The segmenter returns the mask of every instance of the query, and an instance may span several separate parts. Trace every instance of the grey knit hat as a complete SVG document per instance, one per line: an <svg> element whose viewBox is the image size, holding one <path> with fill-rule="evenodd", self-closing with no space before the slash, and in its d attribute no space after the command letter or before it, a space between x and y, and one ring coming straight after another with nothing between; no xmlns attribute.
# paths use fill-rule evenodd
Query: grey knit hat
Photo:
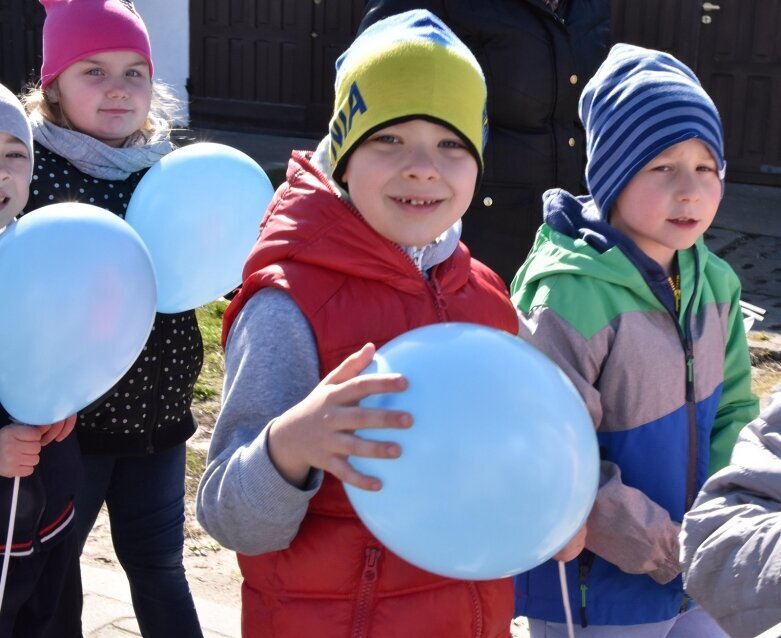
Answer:
<svg viewBox="0 0 781 638"><path fill-rule="evenodd" d="M16 96L9 90L4 85L0 84L0 131L5 132L17 138L27 146L30 160L31 172L32 179L32 168L34 163L33 150L33 140L32 131L28 119L20 102Z"/></svg>
<svg viewBox="0 0 781 638"><path fill-rule="evenodd" d="M715 160L723 184L726 168L723 144L723 128L716 106L701 86L696 76L686 65L667 53L626 44L615 44L596 73L585 86L579 102L579 114L586 130L587 150L586 180L590 191L603 219L608 219L611 206L634 175L653 158L671 146L690 139L699 139L708 146Z"/></svg>

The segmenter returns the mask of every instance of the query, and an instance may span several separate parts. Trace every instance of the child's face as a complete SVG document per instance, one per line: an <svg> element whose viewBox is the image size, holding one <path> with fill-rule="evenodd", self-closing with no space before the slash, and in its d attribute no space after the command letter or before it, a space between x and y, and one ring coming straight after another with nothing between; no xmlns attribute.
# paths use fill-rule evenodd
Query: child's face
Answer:
<svg viewBox="0 0 781 638"><path fill-rule="evenodd" d="M4 227L22 211L27 202L29 194L30 172L32 158L29 157L27 146L17 138L5 132L0 132L0 230Z"/></svg>
<svg viewBox="0 0 781 638"><path fill-rule="evenodd" d="M376 132L359 145L349 158L343 177L352 201L370 226L381 235L400 245L420 247L430 243L463 216L473 196L478 170L477 162L460 137L450 129L421 119L416 119L386 127Z"/></svg>
<svg viewBox="0 0 781 638"><path fill-rule="evenodd" d="M152 85L147 62L140 54L128 51L109 51L95 54L74 63L62 72L48 90L47 94L52 102L58 103L63 113L73 128L113 147L120 147L129 136L140 129L148 115L151 102Z"/></svg>
<svg viewBox="0 0 781 638"><path fill-rule="evenodd" d="M694 138L670 147L651 160L632 178L616 200L611 213L610 224L633 239L640 249L663 266L669 272L676 250L690 248L711 224L720 203L722 188L715 159L704 143Z"/></svg>

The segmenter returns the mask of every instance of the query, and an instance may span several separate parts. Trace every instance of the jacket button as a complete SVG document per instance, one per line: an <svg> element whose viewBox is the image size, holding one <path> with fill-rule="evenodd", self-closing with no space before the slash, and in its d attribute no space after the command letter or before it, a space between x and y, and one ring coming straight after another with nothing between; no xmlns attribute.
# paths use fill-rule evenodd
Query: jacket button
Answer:
<svg viewBox="0 0 781 638"><path fill-rule="evenodd" d="M571 137L570 137L568 141L568 144L570 147L574 147L576 143L575 139Z"/></svg>
<svg viewBox="0 0 781 638"><path fill-rule="evenodd" d="M488 196L486 196L485 198L484 196L483 202L484 206L488 207L492 206L493 202L492 198Z"/></svg>
<svg viewBox="0 0 781 638"><path fill-rule="evenodd" d="M576 74L572 74L569 78L570 83L573 85L577 84L578 80L578 76Z"/></svg>

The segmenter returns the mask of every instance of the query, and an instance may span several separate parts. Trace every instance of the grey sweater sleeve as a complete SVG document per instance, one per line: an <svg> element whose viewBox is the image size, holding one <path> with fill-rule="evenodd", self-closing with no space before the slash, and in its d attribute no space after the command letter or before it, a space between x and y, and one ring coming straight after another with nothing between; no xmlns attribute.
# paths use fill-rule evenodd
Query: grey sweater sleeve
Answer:
<svg viewBox="0 0 781 638"><path fill-rule="evenodd" d="M268 454L267 439L268 424L275 418L306 397L319 382L319 362L314 336L306 319L288 294L275 289L262 289L249 300L234 322L226 344L223 404L215 426L209 450L206 469L199 486L197 497L197 519L209 534L225 547L246 554L253 555L286 548L295 536L311 499L322 482L322 471L312 471L308 485L302 490L287 483L277 471Z"/></svg>
<svg viewBox="0 0 781 638"><path fill-rule="evenodd" d="M759 417L744 428L733 451L730 465L710 477L700 493L693 507L684 518L681 540L684 581L688 593L709 612L730 635L736 638L751 638L781 622L781 479L781 392L778 388L772 402Z"/></svg>

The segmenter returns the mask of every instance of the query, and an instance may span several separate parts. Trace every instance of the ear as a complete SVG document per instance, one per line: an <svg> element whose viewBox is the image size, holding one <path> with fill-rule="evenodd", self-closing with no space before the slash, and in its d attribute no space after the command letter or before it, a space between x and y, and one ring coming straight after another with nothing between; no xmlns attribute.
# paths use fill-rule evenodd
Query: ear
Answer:
<svg viewBox="0 0 781 638"><path fill-rule="evenodd" d="M45 91L45 97L49 103L54 104L59 103L60 96L56 79L52 84L47 87Z"/></svg>

